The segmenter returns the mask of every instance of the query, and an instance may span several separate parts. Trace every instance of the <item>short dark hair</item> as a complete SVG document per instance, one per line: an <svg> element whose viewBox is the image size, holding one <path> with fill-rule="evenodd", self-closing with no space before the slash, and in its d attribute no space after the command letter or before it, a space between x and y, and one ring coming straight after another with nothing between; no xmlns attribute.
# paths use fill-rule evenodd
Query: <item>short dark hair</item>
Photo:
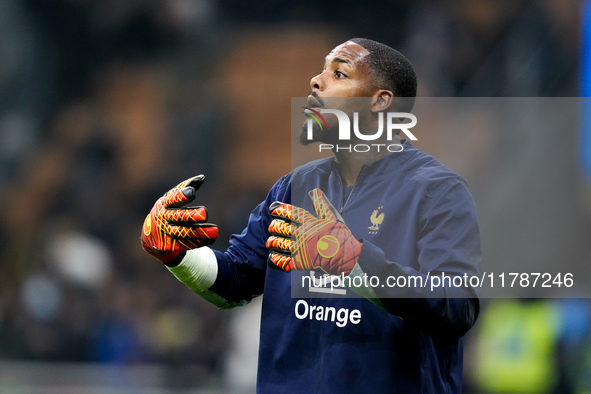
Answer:
<svg viewBox="0 0 591 394"><path fill-rule="evenodd" d="M372 77L379 88L384 88L392 91L395 96L401 99L395 109L403 112L409 112L413 109L417 88L417 78L413 66L406 57L396 50L386 45L370 39L362 38L354 38L349 40L360 45L369 52L365 59L372 73Z"/></svg>

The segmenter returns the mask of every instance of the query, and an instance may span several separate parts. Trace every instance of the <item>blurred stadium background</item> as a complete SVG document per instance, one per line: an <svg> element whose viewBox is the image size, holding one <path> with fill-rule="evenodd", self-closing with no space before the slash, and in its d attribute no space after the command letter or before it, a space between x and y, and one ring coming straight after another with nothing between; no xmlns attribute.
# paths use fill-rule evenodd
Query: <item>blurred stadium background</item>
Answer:
<svg viewBox="0 0 591 394"><path fill-rule="evenodd" d="M574 97L590 95L585 45L587 6L583 0L401 0L362 2L187 0L1 0L0 13L0 393L253 393L257 346L258 301L240 310L218 311L176 281L164 268L140 249L139 229L154 201L171 186L197 173L208 176L199 198L222 231L216 248L224 249L230 233L241 231L251 210L264 196L276 179L290 170L290 98L307 96L310 78L321 70L323 57L336 45L351 37L370 37L399 49L409 57L418 72L421 97ZM435 131L419 145L467 178L478 206L483 236L484 264L492 268L517 262L542 267L551 263L587 265L591 262L591 199L588 161L591 139L577 122L547 134L525 129L520 136L499 130L448 137ZM485 300L480 320L466 338L466 393L591 393L591 302L583 299Z"/></svg>

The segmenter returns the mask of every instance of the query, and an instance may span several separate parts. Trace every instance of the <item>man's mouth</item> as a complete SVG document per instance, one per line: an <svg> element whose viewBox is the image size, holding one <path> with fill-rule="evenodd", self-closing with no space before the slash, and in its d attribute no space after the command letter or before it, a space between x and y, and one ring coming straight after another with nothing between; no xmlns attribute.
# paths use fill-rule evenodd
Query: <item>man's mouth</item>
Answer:
<svg viewBox="0 0 591 394"><path fill-rule="evenodd" d="M321 98L311 95L310 94L307 98L307 105L311 108L317 111L324 107L324 104Z"/></svg>

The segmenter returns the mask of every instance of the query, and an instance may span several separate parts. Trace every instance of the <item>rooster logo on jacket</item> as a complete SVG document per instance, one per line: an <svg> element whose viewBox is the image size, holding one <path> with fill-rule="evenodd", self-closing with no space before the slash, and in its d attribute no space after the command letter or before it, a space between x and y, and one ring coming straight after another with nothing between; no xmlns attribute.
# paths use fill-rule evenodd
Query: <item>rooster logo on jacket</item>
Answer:
<svg viewBox="0 0 591 394"><path fill-rule="evenodd" d="M376 234L379 229L380 224L383 222L384 218L384 213L379 213L379 210L383 208L383 206L381 206L377 208L379 209L374 210L371 215L370 218L370 222L373 224L367 229L371 230L369 234Z"/></svg>

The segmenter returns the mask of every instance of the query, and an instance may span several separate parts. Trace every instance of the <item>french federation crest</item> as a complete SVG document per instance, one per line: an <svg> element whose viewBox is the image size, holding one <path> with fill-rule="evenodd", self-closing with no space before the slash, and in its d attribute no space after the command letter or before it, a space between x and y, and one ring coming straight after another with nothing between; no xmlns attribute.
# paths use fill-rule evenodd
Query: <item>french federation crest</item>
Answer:
<svg viewBox="0 0 591 394"><path fill-rule="evenodd" d="M385 216L383 212L382 213L378 212L384 207L382 205L375 210L372 213L369 219L372 224L372 225L367 228L371 231L369 231L369 234L376 234L378 230L379 232L380 227L379 227L383 221Z"/></svg>

